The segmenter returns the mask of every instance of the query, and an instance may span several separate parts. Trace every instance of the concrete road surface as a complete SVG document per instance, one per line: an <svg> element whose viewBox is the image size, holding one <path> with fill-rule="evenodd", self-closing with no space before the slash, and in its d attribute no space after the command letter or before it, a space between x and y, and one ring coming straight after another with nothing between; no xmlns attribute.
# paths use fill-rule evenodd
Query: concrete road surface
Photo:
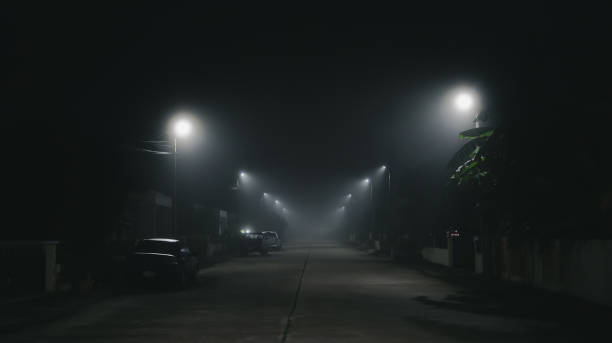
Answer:
<svg viewBox="0 0 612 343"><path fill-rule="evenodd" d="M1 342L321 342L465 342L582 341L585 335L595 335L592 327L577 326L565 316L550 316L520 292L511 290L495 295L487 294L479 286L453 283L429 276L418 270L394 264L383 258L371 256L355 249L325 242L311 243L288 245L285 251L263 256L255 255L230 260L200 271L197 284L183 291L151 289L138 290L102 301L72 316L42 327L35 327L17 334L0 335Z"/></svg>

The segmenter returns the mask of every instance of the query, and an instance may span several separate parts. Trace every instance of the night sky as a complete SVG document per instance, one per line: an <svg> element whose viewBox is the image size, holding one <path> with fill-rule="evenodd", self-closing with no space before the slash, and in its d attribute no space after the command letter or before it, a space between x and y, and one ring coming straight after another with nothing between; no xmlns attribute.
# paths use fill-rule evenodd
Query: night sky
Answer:
<svg viewBox="0 0 612 343"><path fill-rule="evenodd" d="M576 131L592 130L594 145L610 144L603 138L610 87L609 21L598 8L579 10L554 6L496 7L462 5L456 8L363 7L350 4L317 6L308 3L265 6L232 2L225 5L216 4L118 7L32 7L8 10L4 15L8 24L8 103L4 117L8 121L5 166L11 170L8 185L19 209L33 199L52 216L70 216L51 204L76 202L113 187L169 189L170 165L166 157L133 152L146 140L163 139L169 117L178 111L188 111L202 119L203 140L186 151L181 162L181 181L188 196L210 205L223 198L240 168L256 174L269 189L298 204L316 204L334 194L343 194L347 184L385 162L423 191L443 178L445 165L461 143L456 133L471 127L469 119L448 118L440 106L447 92L462 85L478 90L485 108L500 113L504 123L547 128L547 138L570 145L581 137ZM23 221L29 210L19 212Z"/></svg>

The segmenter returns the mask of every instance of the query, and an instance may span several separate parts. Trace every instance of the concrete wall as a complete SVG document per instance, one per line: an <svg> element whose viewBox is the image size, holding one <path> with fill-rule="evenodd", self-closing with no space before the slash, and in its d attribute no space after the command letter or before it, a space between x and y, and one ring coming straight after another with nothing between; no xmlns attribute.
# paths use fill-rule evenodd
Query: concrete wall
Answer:
<svg viewBox="0 0 612 343"><path fill-rule="evenodd" d="M52 292L56 291L57 279L57 269L56 248L59 241L4 241L0 243L0 291L5 295L25 293ZM19 264L14 262L19 260Z"/></svg>
<svg viewBox="0 0 612 343"><path fill-rule="evenodd" d="M451 265L449 257L449 250L447 249L427 247L423 248L421 253L424 260L437 264L439 264L447 266Z"/></svg>
<svg viewBox="0 0 612 343"><path fill-rule="evenodd" d="M474 272L477 274L482 274L483 272L483 258L482 253L475 253L474 258Z"/></svg>
<svg viewBox="0 0 612 343"><path fill-rule="evenodd" d="M570 294L592 301L612 306L612 240L581 240L577 241L561 240L542 241L528 240L517 242L510 242L508 238L502 238L501 261L502 278L518 282L527 283L537 287Z"/></svg>

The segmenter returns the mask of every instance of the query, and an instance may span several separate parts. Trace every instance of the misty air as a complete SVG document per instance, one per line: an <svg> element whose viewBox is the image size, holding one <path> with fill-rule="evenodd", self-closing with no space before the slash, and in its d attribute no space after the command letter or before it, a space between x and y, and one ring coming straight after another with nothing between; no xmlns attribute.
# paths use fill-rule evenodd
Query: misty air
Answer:
<svg viewBox="0 0 612 343"><path fill-rule="evenodd" d="M34 3L9 5L4 12L5 71L3 220L0 242L0 342L580 342L605 341L612 318L612 146L610 138L611 22L606 9L581 3L571 4L443 3L430 7L409 3L237 2L174 3Z"/></svg>

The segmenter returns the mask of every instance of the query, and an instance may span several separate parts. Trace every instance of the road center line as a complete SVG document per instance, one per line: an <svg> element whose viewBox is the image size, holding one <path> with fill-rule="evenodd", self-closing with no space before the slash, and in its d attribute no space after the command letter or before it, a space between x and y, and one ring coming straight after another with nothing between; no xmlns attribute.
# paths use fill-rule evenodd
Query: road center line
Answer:
<svg viewBox="0 0 612 343"><path fill-rule="evenodd" d="M303 279L311 253L311 250L309 249L302 268L299 280L296 291L294 296L294 300L290 311L288 315L286 324L281 341L282 343L286 342L287 337L291 324L293 315L296 309L298 301L299 294L301 290Z"/></svg>

